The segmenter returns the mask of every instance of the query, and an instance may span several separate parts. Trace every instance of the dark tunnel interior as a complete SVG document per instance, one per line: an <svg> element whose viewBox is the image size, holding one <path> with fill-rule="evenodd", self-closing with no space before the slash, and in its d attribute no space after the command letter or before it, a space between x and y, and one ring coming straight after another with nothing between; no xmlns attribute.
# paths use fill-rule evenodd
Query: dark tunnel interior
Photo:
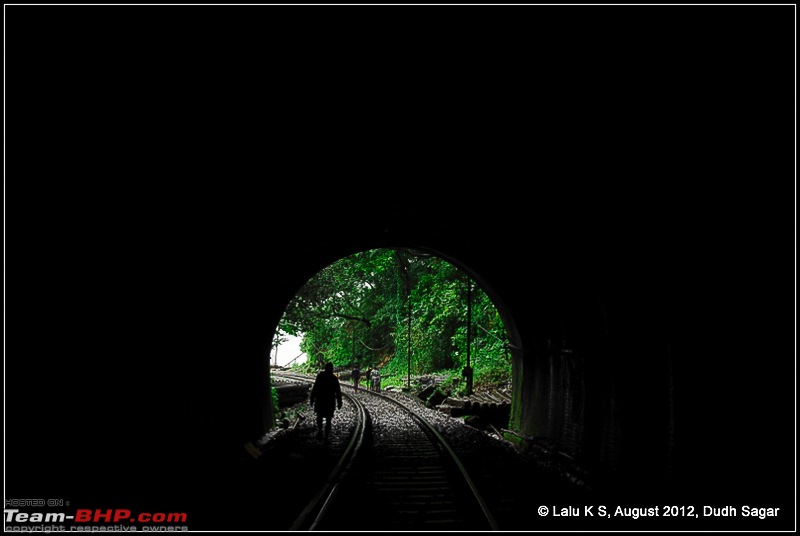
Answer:
<svg viewBox="0 0 800 536"><path fill-rule="evenodd" d="M707 280L708 256L697 250L689 270L667 240L651 230L646 242L616 244L606 238L532 222L525 209L505 202L500 221L507 234L480 235L480 227L442 225L439 210L419 208L403 216L332 226L320 205L318 224L331 232L284 245L276 255L263 235L278 230L246 221L221 233L218 225L177 242L137 244L142 224L137 223L126 238L105 246L101 256L81 241L69 240L69 258L93 259L104 268L88 270L84 263L40 274L40 287L49 290L47 314L62 320L49 324L45 340L35 338L38 357L11 362L11 371L26 370L30 388L13 390L8 400L9 457L28 461L8 474L18 496L32 495L45 486L51 496L77 497L101 506L113 501L146 505L184 503L189 511L212 506L219 493L232 505L242 483L227 482L244 444L265 432L265 356L276 324L293 292L322 266L357 249L409 244L443 252L472 268L501 299L526 351L515 374L514 424L524 433L551 438L576 453L603 478L609 493L627 498L716 497L720 502L746 500L785 507L793 477L785 455L791 447L792 378L765 357L761 332L782 324L766 293L751 295L727 279ZM547 330L565 331L585 349L579 361L562 364L546 351ZM16 311L33 326L43 326L37 301ZM521 244L516 229L536 228L529 246Z"/></svg>
<svg viewBox="0 0 800 536"><path fill-rule="evenodd" d="M152 47L127 46L106 26L69 31L50 16L22 15L9 28L9 101L38 104L8 109L5 401L6 498L62 498L85 507L177 511L254 531L248 497L256 483L243 460L243 444L262 436L270 423L267 356L272 336L289 299L318 270L356 251L403 246L431 251L468 269L497 302L522 352L515 353L512 425L523 434L548 438L576 456L595 474L603 500L646 506L693 504L780 507L783 516L743 525L743 518L704 520L699 529L791 529L795 508L795 360L792 345L792 122L782 105L791 104L792 70L774 50L792 44L791 27L755 44L711 23L706 11L681 34L693 45L670 49L669 31L644 14L649 31L635 31L649 52L636 57L628 42L606 42L609 68L584 75L619 82L586 87L580 80L531 101L532 82L510 82L502 72L524 56L524 40L498 64L479 56L471 66L501 84L480 83L471 96L460 93L463 86L431 66L418 80L431 80L430 93L397 87L388 107L376 93L352 95L349 85L332 84L323 98L310 89L313 79L364 80L357 61L343 74L319 58L319 76L278 58L272 68L292 75L299 85L272 84L263 123L242 121L265 103L256 95L241 96L231 87L251 87L208 49L195 52L205 59L180 76L156 61L152 67L165 82L157 92L130 89L126 107L112 93L86 95L84 89L98 79L97 35L121 45L101 79L123 87L141 59L160 57ZM150 22L157 48L171 50L176 13L165 9L163 20ZM712 50L706 30L735 49L718 57L709 71L696 52ZM216 81L217 96L194 94L211 65L234 83ZM305 24L327 36L320 11L302 23L291 11L279 36ZM46 95L43 72L71 81L57 97ZM551 339L567 340L581 351L563 360L547 346ZM756 89L735 84L743 71L762 81ZM519 20L508 21L510 38L528 33ZM640 91L617 92L621 81L635 82ZM754 100L760 104L734 114L730 111ZM332 48L360 50L352 41ZM660 84L666 70L674 82ZM135 35L123 24L119 35Z"/></svg>

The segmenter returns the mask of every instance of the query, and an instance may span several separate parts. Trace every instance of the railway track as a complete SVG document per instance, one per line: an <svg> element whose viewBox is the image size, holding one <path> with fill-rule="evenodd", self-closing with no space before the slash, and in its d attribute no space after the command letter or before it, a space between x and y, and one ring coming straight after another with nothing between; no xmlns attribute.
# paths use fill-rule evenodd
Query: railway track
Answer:
<svg viewBox="0 0 800 536"><path fill-rule="evenodd" d="M335 467L315 495L292 525L290 530L497 530L495 521L480 493L456 454L437 430L411 407L390 397L362 390L356 392L343 382L344 395L356 407L356 416L349 442ZM294 381L311 382L308 377L287 373L275 373L276 377Z"/></svg>

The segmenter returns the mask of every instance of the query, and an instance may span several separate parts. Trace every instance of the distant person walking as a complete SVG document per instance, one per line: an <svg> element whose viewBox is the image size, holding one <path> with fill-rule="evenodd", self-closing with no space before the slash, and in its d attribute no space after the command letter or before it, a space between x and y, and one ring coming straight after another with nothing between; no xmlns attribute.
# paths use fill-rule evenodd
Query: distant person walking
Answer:
<svg viewBox="0 0 800 536"><path fill-rule="evenodd" d="M342 397L341 390L338 378L333 372L333 364L329 362L325 365L324 370L317 375L310 394L310 401L313 406L316 413L317 431L317 439L323 439L323 418L326 420L324 432L324 438L327 440L330 434L332 418L336 407L341 410L342 404Z"/></svg>
<svg viewBox="0 0 800 536"><path fill-rule="evenodd" d="M357 367L352 370L351 375L353 380L354 386L354 390L358 392L361 375L360 367L356 366Z"/></svg>
<svg viewBox="0 0 800 536"><path fill-rule="evenodd" d="M376 392L380 392L381 388L381 375L379 369L374 369L371 374L372 386L372 390Z"/></svg>

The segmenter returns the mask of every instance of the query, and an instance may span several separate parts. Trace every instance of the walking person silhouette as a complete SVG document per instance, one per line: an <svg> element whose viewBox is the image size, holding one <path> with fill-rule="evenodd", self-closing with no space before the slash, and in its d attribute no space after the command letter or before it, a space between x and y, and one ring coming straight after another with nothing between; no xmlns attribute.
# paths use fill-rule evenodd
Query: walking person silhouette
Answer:
<svg viewBox="0 0 800 536"><path fill-rule="evenodd" d="M324 439L327 440L330 434L332 418L336 407L341 410L342 404L342 397L339 380L333 372L333 364L329 362L325 365L324 370L317 375L310 394L310 401L313 405L316 413L317 429L316 439L323 439L323 418L326 420L324 432Z"/></svg>

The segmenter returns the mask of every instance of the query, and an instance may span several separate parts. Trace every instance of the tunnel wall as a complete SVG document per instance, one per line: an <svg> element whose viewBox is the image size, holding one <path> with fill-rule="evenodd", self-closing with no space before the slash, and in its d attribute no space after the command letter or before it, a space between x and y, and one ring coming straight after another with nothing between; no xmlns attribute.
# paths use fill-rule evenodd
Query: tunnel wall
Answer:
<svg viewBox="0 0 800 536"><path fill-rule="evenodd" d="M535 444L569 456L581 468L606 485L621 488L640 481L643 470L649 475L646 486L664 489L673 479L675 413L671 355L660 315L658 305L641 303L641 297L619 292L612 305L600 296L600 288L565 282L558 286L551 284L552 293L540 296L541 312L528 334L533 335L525 344L526 352L518 358L514 371L514 409L510 424ZM632 315L631 311L650 311L643 315ZM649 299L659 299L660 293L650 294Z"/></svg>

